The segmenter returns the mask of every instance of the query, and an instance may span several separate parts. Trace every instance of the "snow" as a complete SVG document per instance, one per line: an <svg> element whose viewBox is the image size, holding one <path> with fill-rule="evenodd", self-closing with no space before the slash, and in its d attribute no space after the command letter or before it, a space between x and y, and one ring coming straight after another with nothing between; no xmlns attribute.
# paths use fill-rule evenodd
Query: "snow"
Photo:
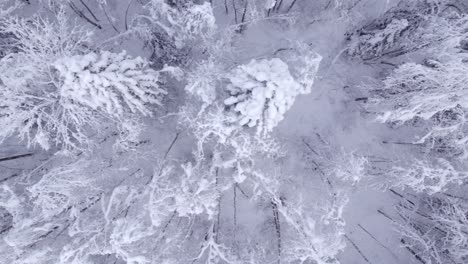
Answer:
<svg viewBox="0 0 468 264"><path fill-rule="evenodd" d="M418 256L428 263L446 263L449 258L463 264L466 250L465 158L460 152L466 144L464 85L466 69L458 43L465 37L463 13L467 10L461 1L452 1L461 11L450 8L434 15L441 1L421 1L406 3L395 0L243 1L185 1L124 1L76 1L84 15L102 25L99 30L65 6L68 18L55 20L52 8L44 0L22 7L13 15L28 16L30 11L43 18L50 32L70 32L70 27L49 27L62 20L87 28L81 33L64 35L86 40L77 45L66 43L41 49L44 39L57 41L53 34L32 29L34 44L0 59L0 97L13 99L0 102L0 123L7 129L0 133L0 241L0 263L122 263L142 264L147 263L343 263L419 263ZM428 18L424 23L406 11L422 11ZM21 143L16 134L39 144L43 149ZM405 47L404 56L395 55L400 47ZM32 156L6 158L23 152ZM433 41L439 36L450 37L442 42ZM62 156L67 143L72 151ZM410 52L420 42L423 49ZM447 233L442 237L436 227Z"/></svg>
<svg viewBox="0 0 468 264"><path fill-rule="evenodd" d="M257 134L265 134L271 131L284 118L284 114L289 110L294 103L296 96L303 93L303 89L299 83L294 79L288 69L288 65L278 58L274 58L269 60L252 60L249 64L239 66L230 73L227 78L231 81L226 88L231 96L223 101L226 106L232 106L233 110L239 114L238 121L241 126L246 125L250 127L257 127Z"/></svg>
<svg viewBox="0 0 468 264"><path fill-rule="evenodd" d="M149 63L138 57L134 59L127 56L125 52L116 55L106 51L100 54L90 53L83 56L78 55L68 58L63 58L56 61L54 65L63 80L62 86L60 90L60 95L63 99L75 101L93 109L101 109L110 115L121 114L126 107L132 112L139 112L145 115L151 114L151 111L144 104L160 104L160 97L168 92L158 87L158 73L146 67Z"/></svg>

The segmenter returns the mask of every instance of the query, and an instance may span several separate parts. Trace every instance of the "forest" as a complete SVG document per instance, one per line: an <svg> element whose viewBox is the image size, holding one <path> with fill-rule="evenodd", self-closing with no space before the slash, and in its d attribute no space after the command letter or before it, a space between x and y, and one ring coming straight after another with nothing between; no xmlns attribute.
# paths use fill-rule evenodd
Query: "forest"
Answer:
<svg viewBox="0 0 468 264"><path fill-rule="evenodd" d="M0 264L468 264L468 0L0 0Z"/></svg>

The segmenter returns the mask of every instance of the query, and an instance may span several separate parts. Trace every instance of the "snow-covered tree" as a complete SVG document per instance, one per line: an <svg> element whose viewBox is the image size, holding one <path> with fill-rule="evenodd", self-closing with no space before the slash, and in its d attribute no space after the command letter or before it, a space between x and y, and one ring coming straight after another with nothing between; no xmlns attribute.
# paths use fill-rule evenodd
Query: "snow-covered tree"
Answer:
<svg viewBox="0 0 468 264"><path fill-rule="evenodd" d="M215 19L211 5L208 1L201 4L196 4L191 1L178 1L150 0L143 7L148 13L136 16L133 22L133 28L153 50L152 62L161 67L165 64L177 64L186 63L186 59L187 54L190 50L200 48L201 51L204 45L198 46L212 34L216 28Z"/></svg>
<svg viewBox="0 0 468 264"><path fill-rule="evenodd" d="M98 54L94 53L89 53L85 55L77 55L70 57L57 60L53 66L58 72L60 85L60 97L64 100L72 101L87 107L104 112L109 115L116 116L123 114L125 112L140 113L144 115L150 115L152 111L149 109L149 105L161 105L161 97L168 93L159 86L159 72L149 69L148 62L140 57L132 58L124 52L119 54L103 51Z"/></svg>
<svg viewBox="0 0 468 264"><path fill-rule="evenodd" d="M238 124L242 126L257 127L257 134L264 135L271 131L284 118L284 114L291 108L297 95L303 93L302 86L292 77L287 64L278 58L274 58L269 60L252 60L250 63L236 67L228 76L229 82L227 89L230 95L224 102L231 110L236 115L235 119Z"/></svg>
<svg viewBox="0 0 468 264"><path fill-rule="evenodd" d="M409 21L405 18L400 19L394 18L387 25L383 25L383 29L379 28L367 31L362 30L358 33L353 34L350 39L351 43L348 52L349 56L359 57L365 60L381 56L399 47L399 43L403 37L407 34L406 32L410 27Z"/></svg>
<svg viewBox="0 0 468 264"><path fill-rule="evenodd" d="M44 148L48 147L48 135L42 131L45 126L50 126L51 130L57 130L62 129L62 133L69 133L65 127L61 128L53 123L60 122L60 117L54 117L53 111L56 100L47 96L55 91L52 65L58 58L82 51L90 38L90 33L83 28L68 24L65 12L59 12L56 21L44 19L38 16L29 20L12 17L2 21L0 28L1 32L10 36L12 45L18 50L9 54L1 59L0 64L3 73L1 77L1 93L2 99L1 118L2 126L6 128L2 133L1 140L15 133L22 137L27 137L29 144L41 144ZM36 121L42 119L49 119L54 122L45 123ZM75 119L79 122L86 123L90 118ZM48 107L50 111L44 111Z"/></svg>
<svg viewBox="0 0 468 264"><path fill-rule="evenodd" d="M410 164L398 164L389 169L387 176L394 187L405 188L409 188L414 191L429 194L436 194L445 191L450 187L464 184L468 177L468 172L459 170L458 168L454 168L447 160L440 159L426 161L416 160Z"/></svg>
<svg viewBox="0 0 468 264"><path fill-rule="evenodd" d="M67 57L61 57L49 65L45 65L47 72L36 77L41 79L26 79L23 84L16 81L14 71L3 76L2 96L9 99L4 102L2 124L9 129L3 131L2 139L17 133L22 138L27 138L29 144L38 144L47 149L51 144L60 145L65 149L81 148L89 143L90 131L97 131L103 121L117 124L126 119L128 114L137 113L149 116L152 112L150 105L161 104L161 98L166 92L159 87L159 73L148 68L148 62L140 58L131 58L124 53L116 54L105 51L98 54L92 53ZM20 62L14 59L25 59L20 57L13 56L2 60L4 68L11 67ZM35 75L34 68L25 69Z"/></svg>
<svg viewBox="0 0 468 264"><path fill-rule="evenodd" d="M208 218L214 217L218 201L218 193L216 189L216 178L213 169L202 167L202 164L194 164L188 163L180 165L180 169L172 168L172 173L167 171L162 175L166 177L158 177L154 182L153 188L154 192L151 196L152 200L150 202L153 206L151 211L153 224L158 225L160 219L159 215L166 215L170 213L176 212L179 217L190 217L196 215L206 214Z"/></svg>
<svg viewBox="0 0 468 264"><path fill-rule="evenodd" d="M21 148L15 145L19 137L52 151L37 149L26 154L0 158L0 261L16 264L70 263L191 264L295 263L340 264L339 255L356 233L346 233L346 208L363 183L376 144L364 144L376 126L361 126L361 122L339 124L335 116L352 117L352 108L339 87L348 82L346 58L337 57L325 41L333 41L333 46L342 50L341 34L350 24L334 16L339 12L364 17L375 7L384 8L396 1L325 0L317 1L276 0L232 0L222 1L178 0L113 1L8 0L5 11L14 3L24 2L25 10L17 9L0 18L0 141L5 156ZM465 114L462 85L452 85L440 94L448 108L426 107L437 111L425 118L425 111L414 110L413 118L404 121L400 113L412 108L421 93L432 95L433 74L441 81L443 74L455 74L462 84L463 60L454 60L465 48L462 16L440 16L434 5L411 5L407 8L402 6L376 24L351 37L357 43L350 55L376 57L453 34L441 56L428 61L420 72L398 72L414 89L391 83L398 70L388 78L388 90L373 88L370 107L385 122L392 124L423 123L421 137L413 144L441 150L446 146L461 146L459 135L466 135L463 124L443 134L443 141L436 141L435 128L446 128L461 124ZM409 166L395 166L385 171L385 175L400 181L395 186L428 193L444 191L467 180L462 162L455 163L452 155L430 157L427 163L416 161ZM311 114L297 117L305 121L295 127L281 129L281 138L276 138L273 130L286 116L298 96L313 92L322 57L314 51L322 51L328 67L321 74L323 89L303 99L313 100L314 109L300 103L294 113L311 109ZM451 252L464 250L459 236L450 235ZM61 149L77 155L52 155ZM444 219L461 219L461 206L456 215ZM128 55L124 49L149 59ZM417 2L435 3L440 0L422 0ZM358 154L364 149L369 158ZM452 63L454 68L439 68ZM105 27L106 19L113 27ZM16 173L3 176L5 171Z"/></svg>
<svg viewBox="0 0 468 264"><path fill-rule="evenodd" d="M465 158L468 145L466 122L468 105L466 103L466 77L467 67L461 58L444 63L435 62L434 67L410 63L404 64L399 67L388 77L384 81L382 89L374 90L378 96L372 103L380 108L383 113L379 117L379 121L388 123L405 124L416 121L422 123L425 127L423 133L415 143L426 144L433 152L447 156Z"/></svg>
<svg viewBox="0 0 468 264"><path fill-rule="evenodd" d="M1 141L13 134L26 139L29 145L37 144L46 149L53 145L60 145L64 150L84 149L91 144L89 136L101 129L106 123L115 125L125 131L126 127L119 124L128 124L129 115L134 113L148 115L152 112L151 105L161 104L161 98L166 92L160 88L160 73L149 69L149 63L141 58L132 58L123 52L119 54L105 51L91 53L87 47L92 34L84 28L72 24L67 20L65 11L61 9L55 20L47 20L38 16L28 20L12 17L3 21L0 30L11 38L11 45L17 49L0 60L0 67L3 72L1 79L1 94L2 98L1 123L6 129L1 132Z"/></svg>
<svg viewBox="0 0 468 264"><path fill-rule="evenodd" d="M446 196L439 195L435 197L431 196L426 196L419 200L416 204L407 202L402 203L398 207L400 214L403 218L403 222L396 224L402 236L405 246L410 248L419 259L425 263L431 264L454 263L465 263L468 259L468 220L466 212L466 203L458 198L453 198Z"/></svg>
<svg viewBox="0 0 468 264"><path fill-rule="evenodd" d="M449 0L437 1L415 0L417 1L402 1L394 8L388 11L382 16L374 20L348 36L349 44L347 52L350 56L366 60L371 60L380 59L384 57L396 57L430 47L437 46L449 39L465 34L463 29L466 22L463 14L458 13L460 10L454 2Z"/></svg>

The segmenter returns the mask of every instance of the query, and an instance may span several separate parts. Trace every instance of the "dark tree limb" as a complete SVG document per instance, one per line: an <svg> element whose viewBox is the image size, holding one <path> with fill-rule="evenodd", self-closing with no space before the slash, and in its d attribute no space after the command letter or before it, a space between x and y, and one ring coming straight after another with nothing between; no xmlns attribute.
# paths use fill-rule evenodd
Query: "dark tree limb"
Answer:
<svg viewBox="0 0 468 264"><path fill-rule="evenodd" d="M127 32L128 28L128 15L129 9L134 0L130 0L127 6L125 13L125 20L124 18L125 24L125 29Z"/></svg>
<svg viewBox="0 0 468 264"><path fill-rule="evenodd" d="M378 209L377 212L393 222L397 222L395 220L384 212L382 210Z"/></svg>
<svg viewBox="0 0 468 264"><path fill-rule="evenodd" d="M290 11L294 6L297 1L298 0L293 0L293 1L289 7L288 6L287 13L290 12Z"/></svg>
<svg viewBox="0 0 468 264"><path fill-rule="evenodd" d="M227 1L228 0L224 0L225 13L228 14L229 14L228 6Z"/></svg>
<svg viewBox="0 0 468 264"><path fill-rule="evenodd" d="M281 229L279 216L278 209L276 202L272 201L271 204L273 213L273 217L275 228L276 233L277 237L277 248L278 260L278 264L282 263L281 262L282 245L281 238Z"/></svg>
<svg viewBox="0 0 468 264"><path fill-rule="evenodd" d="M275 6L272 8L277 11L275 12L279 12L280 7L281 8L283 1L284 0L280 0L275 2Z"/></svg>
<svg viewBox="0 0 468 264"><path fill-rule="evenodd" d="M33 153L25 153L27 154L22 154L8 157L0 158L0 162L6 161L13 160L21 158L28 157L34 155Z"/></svg>
<svg viewBox="0 0 468 264"><path fill-rule="evenodd" d="M426 264L426 262L411 248L406 242L403 238L400 240L401 242L408 251L419 261L424 264Z"/></svg>
<svg viewBox="0 0 468 264"><path fill-rule="evenodd" d="M0 180L0 183L2 183L18 176L20 175L16 173L14 174L13 174L7 177Z"/></svg>
<svg viewBox="0 0 468 264"><path fill-rule="evenodd" d="M70 7L78 16L99 29L102 29L102 26L97 23L93 21L81 12L76 6L73 2L69 1L68 2L68 3Z"/></svg>
<svg viewBox="0 0 468 264"><path fill-rule="evenodd" d="M381 242L366 229L360 224L358 224L359 227L375 241L381 246L385 249L397 260L399 260L399 258L386 246Z"/></svg>
<svg viewBox="0 0 468 264"><path fill-rule="evenodd" d="M111 25L115 32L116 31L118 33L120 33L120 31L119 31L111 20L108 14L106 9L105 8L102 4L100 4L103 11L110 25Z"/></svg>
<svg viewBox="0 0 468 264"><path fill-rule="evenodd" d="M167 150L164 155L163 159L166 160L166 159L168 155L172 149L174 145L178 139L178 138L181 133L182 132L178 131L175 136Z"/></svg>
<svg viewBox="0 0 468 264"><path fill-rule="evenodd" d="M87 10L91 15L96 22L99 22L99 20L94 14L90 8L82 1L84 0L79 0L80 2Z"/></svg>
<svg viewBox="0 0 468 264"><path fill-rule="evenodd" d="M404 196L401 194L397 192L393 189L389 189L391 193L405 200L412 205L415 206L415 203L408 199Z"/></svg>
<svg viewBox="0 0 468 264"><path fill-rule="evenodd" d="M239 189L239 190L244 197L249 198L250 198L240 186L237 182L235 185L235 188Z"/></svg>
<svg viewBox="0 0 468 264"><path fill-rule="evenodd" d="M242 33L245 29L246 25L245 24L246 13L247 11L248 1L246 1L244 6L242 15L241 20L241 24L239 28L239 33Z"/></svg>
<svg viewBox="0 0 468 264"><path fill-rule="evenodd" d="M361 256L367 263L371 264L371 263L368 258L364 255L357 245L355 244L353 240L352 240L345 234L344 236L352 245Z"/></svg>
<svg viewBox="0 0 468 264"><path fill-rule="evenodd" d="M232 4L234 13L235 23L237 24L238 22L237 11L235 3L236 0L232 0Z"/></svg>

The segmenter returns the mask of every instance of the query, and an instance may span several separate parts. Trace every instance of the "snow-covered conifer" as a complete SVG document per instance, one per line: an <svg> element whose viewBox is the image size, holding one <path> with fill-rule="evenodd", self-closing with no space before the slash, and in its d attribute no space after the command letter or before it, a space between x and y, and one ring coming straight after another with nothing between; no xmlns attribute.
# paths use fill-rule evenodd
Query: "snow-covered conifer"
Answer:
<svg viewBox="0 0 468 264"><path fill-rule="evenodd" d="M229 82L227 89L230 95L224 102L235 115L234 120L241 126L257 127L257 133L263 135L271 131L284 118L284 114L291 108L297 95L301 94L303 90L301 85L294 79L288 69L288 65L278 58L274 58L269 60L253 60L247 64L239 66L232 70L228 76Z"/></svg>
<svg viewBox="0 0 468 264"><path fill-rule="evenodd" d="M168 93L159 86L159 73L149 68L148 62L140 57L132 58L124 52L118 53L112 53L107 51L103 51L99 53L92 52L84 55L77 55L57 60L52 66L58 71L60 86L59 91L61 99L82 105L91 109L101 111L109 115L118 116L126 112L139 113L145 115L150 115L152 111L149 105L161 105L161 97Z"/></svg>

